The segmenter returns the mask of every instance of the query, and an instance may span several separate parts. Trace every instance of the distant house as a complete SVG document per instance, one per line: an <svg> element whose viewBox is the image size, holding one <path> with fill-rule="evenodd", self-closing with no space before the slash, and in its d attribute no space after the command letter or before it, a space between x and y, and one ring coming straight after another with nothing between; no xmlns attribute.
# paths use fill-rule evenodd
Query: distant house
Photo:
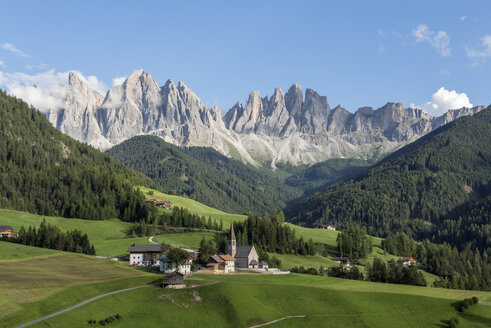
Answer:
<svg viewBox="0 0 491 328"><path fill-rule="evenodd" d="M207 270L219 273L228 273L233 272L235 271L235 267L236 259L230 255L212 255L207 259L206 264L206 268Z"/></svg>
<svg viewBox="0 0 491 328"><path fill-rule="evenodd" d="M133 244L127 249L130 254L130 266L146 266L159 265L159 258L161 251L161 244Z"/></svg>
<svg viewBox="0 0 491 328"><path fill-rule="evenodd" d="M164 254L159 257L160 269L161 272L168 273L176 272L176 270L172 264L171 265L171 260L168 258L166 254ZM181 265L177 268L177 272L184 275L192 273L191 272L192 257L190 256L187 262L186 263Z"/></svg>
<svg viewBox="0 0 491 328"><path fill-rule="evenodd" d="M344 266L350 266L350 262L348 257L337 257L330 259L335 262L343 265Z"/></svg>
<svg viewBox="0 0 491 328"><path fill-rule="evenodd" d="M16 238L18 237L18 233L17 232L13 232L13 228L10 226L6 225L2 225L1 227L0 225L0 237Z"/></svg>
<svg viewBox="0 0 491 328"><path fill-rule="evenodd" d="M158 207L161 208L170 209L172 205L172 202L168 201L158 201L154 204Z"/></svg>
<svg viewBox="0 0 491 328"><path fill-rule="evenodd" d="M334 226L330 225L319 225L318 228L325 229L329 230L336 231L336 228Z"/></svg>
<svg viewBox="0 0 491 328"><path fill-rule="evenodd" d="M177 286L183 286L184 284L184 274L182 274L178 272L173 272L169 274L168 274L163 277L163 287L165 288L169 288Z"/></svg>
<svg viewBox="0 0 491 328"><path fill-rule="evenodd" d="M155 199L145 199L144 202L146 203L150 203L155 205L157 202L157 200Z"/></svg>
<svg viewBox="0 0 491 328"><path fill-rule="evenodd" d="M220 256L216 255L213 255L209 257L206 262L206 269L213 272L224 272L225 270L225 262Z"/></svg>
<svg viewBox="0 0 491 328"><path fill-rule="evenodd" d="M403 257L402 259L404 267L405 266L416 265L417 263L416 259L413 257Z"/></svg>

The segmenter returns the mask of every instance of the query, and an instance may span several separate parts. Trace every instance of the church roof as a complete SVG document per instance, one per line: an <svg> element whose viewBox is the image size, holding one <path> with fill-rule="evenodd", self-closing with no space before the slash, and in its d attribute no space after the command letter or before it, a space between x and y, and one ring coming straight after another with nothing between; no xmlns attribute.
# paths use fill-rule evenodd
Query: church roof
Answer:
<svg viewBox="0 0 491 328"><path fill-rule="evenodd" d="M238 258L244 257L248 257L251 252L253 248L253 246L237 246L236 250L236 254L235 257Z"/></svg>
<svg viewBox="0 0 491 328"><path fill-rule="evenodd" d="M257 261L254 259L250 261L250 265L258 265Z"/></svg>
<svg viewBox="0 0 491 328"><path fill-rule="evenodd" d="M230 227L229 236L229 240L236 240L235 232L234 231L233 226L233 222Z"/></svg>

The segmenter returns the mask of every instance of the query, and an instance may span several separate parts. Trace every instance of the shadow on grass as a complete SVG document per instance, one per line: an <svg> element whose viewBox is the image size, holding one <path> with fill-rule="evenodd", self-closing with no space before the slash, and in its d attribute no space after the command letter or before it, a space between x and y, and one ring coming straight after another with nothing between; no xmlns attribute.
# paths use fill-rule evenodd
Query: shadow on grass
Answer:
<svg viewBox="0 0 491 328"><path fill-rule="evenodd" d="M486 318L482 316L473 314L464 313L460 316L466 320L476 323L484 324L489 327L491 327L491 320L490 318Z"/></svg>

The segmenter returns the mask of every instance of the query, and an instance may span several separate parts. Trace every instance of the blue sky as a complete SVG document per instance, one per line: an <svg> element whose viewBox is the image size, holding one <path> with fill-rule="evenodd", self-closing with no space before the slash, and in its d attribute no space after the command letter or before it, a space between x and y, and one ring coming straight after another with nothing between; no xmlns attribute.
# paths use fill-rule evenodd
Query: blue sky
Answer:
<svg viewBox="0 0 491 328"><path fill-rule="evenodd" d="M66 71L79 70L102 90L112 86L114 78L126 76L136 69L145 68L162 86L167 79L184 82L208 105L219 105L224 113L238 100L244 102L251 90L259 90L262 95L271 95L275 87L281 87L284 92L295 82L326 95L331 106L341 105L351 111L363 106L379 107L390 101L431 109L426 103L430 101L435 113L455 104L491 104L491 38L491 1L244 1L240 2L224 1L132 1L17 1L2 2L0 6L0 86L13 92L30 83L43 83L44 79L63 79Z"/></svg>

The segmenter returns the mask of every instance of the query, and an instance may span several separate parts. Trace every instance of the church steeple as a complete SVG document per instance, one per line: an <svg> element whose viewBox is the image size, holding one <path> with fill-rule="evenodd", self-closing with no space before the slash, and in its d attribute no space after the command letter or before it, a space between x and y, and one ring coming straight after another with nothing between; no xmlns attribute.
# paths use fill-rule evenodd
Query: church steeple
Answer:
<svg viewBox="0 0 491 328"><path fill-rule="evenodd" d="M236 253L236 240L235 233L233 227L233 222L230 227L228 242L228 252L231 256L235 257Z"/></svg>

